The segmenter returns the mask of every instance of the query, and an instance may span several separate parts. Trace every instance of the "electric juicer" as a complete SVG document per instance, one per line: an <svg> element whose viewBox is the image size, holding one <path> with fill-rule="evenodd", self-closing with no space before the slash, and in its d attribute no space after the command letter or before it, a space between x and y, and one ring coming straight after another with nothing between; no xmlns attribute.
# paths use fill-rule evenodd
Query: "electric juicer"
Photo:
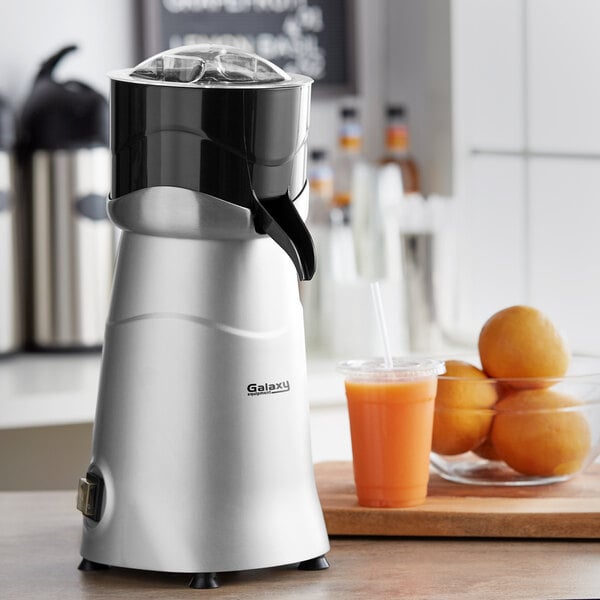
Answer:
<svg viewBox="0 0 600 600"><path fill-rule="evenodd" d="M311 79L288 74L258 56L225 46L197 45L168 50L131 69L111 73L111 121L112 187L108 202L109 217L122 230L104 344L90 467L79 483L78 508L84 513L81 570L111 566L194 574L191 587L217 587L215 573L298 563L303 570L326 569L329 544L314 479L310 442L303 321L297 281L311 278L316 268L312 239L304 223L308 207L306 164Z"/></svg>

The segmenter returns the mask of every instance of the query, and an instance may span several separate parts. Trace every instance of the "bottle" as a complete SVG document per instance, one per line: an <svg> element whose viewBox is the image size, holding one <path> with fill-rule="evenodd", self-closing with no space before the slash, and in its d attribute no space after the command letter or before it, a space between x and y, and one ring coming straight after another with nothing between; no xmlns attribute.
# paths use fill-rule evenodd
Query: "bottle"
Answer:
<svg viewBox="0 0 600 600"><path fill-rule="evenodd" d="M310 195L307 225L311 233L315 246L317 257L317 270L311 281L300 281L300 295L304 312L305 335L308 352L313 355L322 353L325 338L323 303L323 280L327 278L329 270L330 212L332 207L333 193L333 169L328 159L327 151L321 149L313 149L309 156L308 176Z"/></svg>
<svg viewBox="0 0 600 600"><path fill-rule="evenodd" d="M358 111L352 107L343 107L340 114L341 122L338 140L338 155L335 162L334 177L334 189L333 206L343 212L345 219L349 219L349 215L351 200L351 191L355 166L362 158L362 128L358 116Z"/></svg>
<svg viewBox="0 0 600 600"><path fill-rule="evenodd" d="M326 289L324 302L330 354L336 358L365 355L372 356L381 355L381 339L374 320L371 282L380 278L382 293L390 310L390 315L399 315L399 283L393 278L399 270L388 273L387 264L383 265L379 259L388 254L387 232L392 222L393 213L388 216L388 211L381 212L381 181L378 166L369 163L362 154L362 131L356 109L344 108L341 113L342 119L339 140L339 155L334 172L334 198L330 222L330 275L324 284ZM392 351L397 354L403 349L403 337L392 318L387 318ZM398 188L402 187L398 175ZM382 222L386 227L378 227Z"/></svg>
<svg viewBox="0 0 600 600"><path fill-rule="evenodd" d="M386 117L387 117L385 138L386 142L386 152L381 160L381 164L385 164L394 163L398 165L401 171L405 197L407 195L420 193L420 175L418 165L410 153L410 140L409 131L407 123L407 109L402 105L390 105L387 109Z"/></svg>
<svg viewBox="0 0 600 600"><path fill-rule="evenodd" d="M315 149L310 152L310 157L308 175L310 195L310 205L308 219L308 225L327 225L329 220L329 213L332 206L334 190L334 181L333 168L329 161L328 156L326 151L322 149Z"/></svg>

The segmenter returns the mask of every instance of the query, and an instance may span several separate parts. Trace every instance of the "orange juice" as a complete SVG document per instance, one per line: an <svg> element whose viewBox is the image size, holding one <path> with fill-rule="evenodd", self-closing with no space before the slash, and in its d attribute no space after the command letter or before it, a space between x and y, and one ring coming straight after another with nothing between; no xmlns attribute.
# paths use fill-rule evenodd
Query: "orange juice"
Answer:
<svg viewBox="0 0 600 600"><path fill-rule="evenodd" d="M426 377L416 378L367 380L347 378L345 385L349 411L355 480L359 505L372 507L404 507L418 505L425 501L429 476L429 456L431 449L434 403L438 379L435 372Z"/></svg>

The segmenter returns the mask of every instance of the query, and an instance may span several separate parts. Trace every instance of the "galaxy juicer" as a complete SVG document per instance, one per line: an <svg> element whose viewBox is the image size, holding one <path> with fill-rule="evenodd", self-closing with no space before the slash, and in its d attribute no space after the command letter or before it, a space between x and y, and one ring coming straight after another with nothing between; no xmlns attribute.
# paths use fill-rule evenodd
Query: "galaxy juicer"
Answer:
<svg viewBox="0 0 600 600"><path fill-rule="evenodd" d="M81 570L112 566L193 574L191 587L217 587L215 573L298 563L303 570L326 569L329 544L313 475L310 441L303 320L297 281L311 278L316 268L312 241L303 221L307 213L306 152L311 79L287 73L257 56L224 46L200 45L167 50L131 69L111 73L111 121L112 187L108 203L109 218L122 230L110 310L107 320L90 467L79 483L78 507L84 514Z"/></svg>

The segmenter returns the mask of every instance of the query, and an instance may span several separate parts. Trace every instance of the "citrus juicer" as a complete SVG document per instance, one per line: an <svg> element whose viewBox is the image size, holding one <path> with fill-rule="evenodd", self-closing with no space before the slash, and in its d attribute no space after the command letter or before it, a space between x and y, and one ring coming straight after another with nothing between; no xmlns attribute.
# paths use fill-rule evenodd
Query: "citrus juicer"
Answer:
<svg viewBox="0 0 600 600"><path fill-rule="evenodd" d="M112 186L108 202L109 217L122 230L104 344L90 466L79 484L78 507L83 513L82 571L112 566L193 574L191 587L217 587L216 573L298 563L304 570L326 569L329 544L314 479L310 443L303 319L297 281L311 278L316 268L312 239L304 223L307 211L306 154L311 79L286 73L258 56L225 46L197 45L167 50L131 69L111 72L111 124Z"/></svg>

